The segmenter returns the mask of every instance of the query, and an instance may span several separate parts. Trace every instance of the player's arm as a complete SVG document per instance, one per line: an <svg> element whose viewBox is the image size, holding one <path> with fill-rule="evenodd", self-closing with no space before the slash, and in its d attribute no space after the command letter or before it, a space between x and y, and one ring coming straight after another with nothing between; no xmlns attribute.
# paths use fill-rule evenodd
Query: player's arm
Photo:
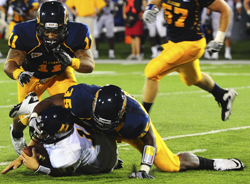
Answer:
<svg viewBox="0 0 250 184"><path fill-rule="evenodd" d="M78 49L79 50L75 51L74 55L76 56L76 59L79 59L79 67L77 68L75 68L75 70L81 73L90 73L94 70L95 64L93 58L93 56L90 50ZM72 61L72 65L74 64Z"/></svg>
<svg viewBox="0 0 250 184"><path fill-rule="evenodd" d="M64 103L63 101L64 97L64 93L60 93L55 95L54 95L47 98L46 98L37 104L34 109L32 113L33 115L36 114L37 114L37 116L44 110L51 106L60 106L64 107Z"/></svg>
<svg viewBox="0 0 250 184"><path fill-rule="evenodd" d="M243 1L244 8L248 15L250 16L250 7L249 6L250 0L244 0L244 3Z"/></svg>
<svg viewBox="0 0 250 184"><path fill-rule="evenodd" d="M15 49L10 49L8 53L4 67L4 72L12 79L18 80L18 76L21 72L20 66L22 65L25 59L26 55L27 54L23 51Z"/></svg>
<svg viewBox="0 0 250 184"><path fill-rule="evenodd" d="M20 155L17 159L11 162L5 169L1 171L1 174L5 174L12 170L14 170L18 168L22 165L23 161L23 157ZM28 146L32 146L38 144L32 140L31 140Z"/></svg>
<svg viewBox="0 0 250 184"><path fill-rule="evenodd" d="M149 175L149 172L152 165L153 165L156 153L156 139L151 126L150 127L148 131L145 136L140 139L143 141L144 145L142 152L142 157L140 171L138 172L133 172L130 177L131 178L139 178L144 179L142 178L154 179L154 177Z"/></svg>
<svg viewBox="0 0 250 184"><path fill-rule="evenodd" d="M213 11L219 12L220 14L220 25L218 30L217 33L216 37L213 39L216 41L223 44L225 36L225 32L226 32L228 27L231 15L231 9L227 3L223 0L215 0L212 4L207 7L209 9Z"/></svg>
<svg viewBox="0 0 250 184"><path fill-rule="evenodd" d="M37 173L39 173L56 177L65 176L66 176L73 175L71 174L73 173L68 171L73 171L73 169L67 169L61 170L57 168L52 167L51 164L46 164L46 166L42 164L39 164L38 158L37 155L35 148L32 148L32 156L29 156L23 151L20 152L22 153L20 157L22 158L23 162L27 169L29 169L34 171Z"/></svg>

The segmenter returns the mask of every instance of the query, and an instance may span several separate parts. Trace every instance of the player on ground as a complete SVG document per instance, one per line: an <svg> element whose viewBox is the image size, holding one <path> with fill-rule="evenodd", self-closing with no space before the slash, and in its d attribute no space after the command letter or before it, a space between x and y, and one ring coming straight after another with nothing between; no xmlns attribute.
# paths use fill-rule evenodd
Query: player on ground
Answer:
<svg viewBox="0 0 250 184"><path fill-rule="evenodd" d="M89 49L92 44L92 39L88 27L82 23L68 22L68 16L66 7L62 3L55 1L50 1L42 4L37 15L37 19L21 23L15 26L12 33L10 34L8 43L10 48L4 68L5 73L12 79L17 80L18 92L18 101L21 102L29 92L34 91L40 100L41 100L43 93L47 90L50 95L54 95L58 93L64 93L70 86L78 84L77 83L74 72L75 71L82 73L91 73L95 67L92 54ZM20 155L22 150L26 145L23 134L23 131L28 124L28 119L23 114L19 117L14 118L14 122L11 126L11 137L13 146L17 154Z"/></svg>
<svg viewBox="0 0 250 184"><path fill-rule="evenodd" d="M150 23L155 21L159 9L163 8L166 21L167 21L167 34L169 41L168 43L162 45L163 50L159 56L151 60L147 65L144 72L146 77L146 80L143 91L143 105L148 112L149 112L157 94L159 86L159 81L168 74L174 71L178 72L183 83L189 86L194 85L212 94L222 108L221 117L223 121L228 120L232 110L232 104L234 99L237 94L234 89L230 89L226 90L219 87L212 79L209 75L200 70L199 58L203 55L205 48L210 52L218 52L223 44L225 35L229 22L231 10L225 1L221 0L200 0L194 1L186 0L188 1L180 0L175 1L159 0L152 0L147 6L147 8L143 15L144 21ZM209 9L220 13L220 25L215 38L206 45L206 40L203 35L201 21L201 14L204 6Z"/></svg>
<svg viewBox="0 0 250 184"><path fill-rule="evenodd" d="M107 173L112 171L116 165L117 161L118 152L115 139L86 129L78 124L80 120L76 117L68 110L59 106L54 106L48 108L41 113L41 121L37 122L36 127L40 127L37 131L31 127L30 130L30 137L36 142L36 146L39 143L43 145L47 152L50 163L44 162L40 164L36 156L36 150L32 150L33 154L30 158L23 150L19 159L22 159L24 164L27 168L36 172L53 176L62 176L71 175L75 173L82 174L86 174Z"/></svg>
<svg viewBox="0 0 250 184"><path fill-rule="evenodd" d="M209 159L197 156L187 152L177 154L173 154L162 139L152 123L148 114L141 104L133 97L116 86L112 85L108 85L103 87L93 85L79 84L69 88L65 94L58 94L43 100L36 105L32 113L29 121L29 125L37 129L36 125L41 119L37 116L45 109L50 106L59 105L70 110L75 115L85 124L93 129L109 136L115 137L118 142L127 142L141 152L142 156L140 171L132 173L130 177L133 178L155 178L148 174L153 163L160 170L166 172L177 172L185 170L194 169L223 170L242 170L244 167L241 161L237 159ZM20 110L26 108L21 105L12 108L11 115L16 113ZM5 169L9 169L17 163L13 163ZM23 101L30 101L31 96Z"/></svg>

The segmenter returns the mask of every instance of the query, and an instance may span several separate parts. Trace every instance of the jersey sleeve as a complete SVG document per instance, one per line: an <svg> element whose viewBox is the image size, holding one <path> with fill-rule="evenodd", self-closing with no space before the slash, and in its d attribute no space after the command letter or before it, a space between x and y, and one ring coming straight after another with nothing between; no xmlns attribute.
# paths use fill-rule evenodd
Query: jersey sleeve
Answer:
<svg viewBox="0 0 250 184"><path fill-rule="evenodd" d="M68 37L66 41L66 45L70 46L73 51L75 51L79 49L83 49L87 50L91 48L93 43L93 41L92 37L90 33L90 31L87 25L80 23L70 22L69 25L69 33Z"/></svg>
<svg viewBox="0 0 250 184"><path fill-rule="evenodd" d="M33 21L26 21L28 22L20 23L15 25L13 30L11 34L9 35L8 44L10 48L15 49L21 50L27 52L27 53L32 49L38 45L39 45L39 43L36 37L35 26L35 22Z"/></svg>
<svg viewBox="0 0 250 184"><path fill-rule="evenodd" d="M76 115L81 118L88 119L92 117L92 105L95 94L98 89L100 89L100 87L99 86L83 84L80 84L69 87L68 89L64 95L64 106L69 109Z"/></svg>

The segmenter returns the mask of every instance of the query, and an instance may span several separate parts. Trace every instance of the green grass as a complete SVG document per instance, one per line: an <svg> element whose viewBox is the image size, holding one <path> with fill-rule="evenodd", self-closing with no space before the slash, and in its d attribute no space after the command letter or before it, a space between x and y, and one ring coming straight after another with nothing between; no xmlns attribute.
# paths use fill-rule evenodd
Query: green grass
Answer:
<svg viewBox="0 0 250 184"><path fill-rule="evenodd" d="M242 41L232 41L232 46L231 44L232 50L231 52L233 59L242 60L249 60L250 58L250 49L249 44L250 46L250 40L246 40ZM116 59L126 59L126 58L130 53L131 55L131 47L129 44L125 44L125 43L120 41L115 44L115 53ZM99 59L108 59L108 43L104 40L101 44L100 42L99 51ZM0 50L4 57L6 57L8 52L9 48L7 44L7 40L3 39L0 39ZM144 45L144 58L146 59L150 59L152 53L151 52L151 48L148 39L146 39L146 41ZM219 54L219 59L220 59L224 60L224 46L223 46Z"/></svg>
<svg viewBox="0 0 250 184"><path fill-rule="evenodd" d="M201 133L216 130L226 130L218 133L168 139L165 141L169 148L175 153L186 151L202 150L194 154L208 158L230 158L234 157L242 160L246 167L243 171L218 172L216 171L190 171L175 173L169 173L159 172L153 165L152 173L156 178L155 183L184 184L188 183L197 184L209 184L213 183L224 184L245 184L249 183L250 169L250 159L249 154L250 150L249 141L250 128L233 130L228 130L231 128L249 126L250 112L250 87L249 83L250 79L250 65L246 64L224 64L219 65L207 64L201 64L202 71L209 73L219 86L226 88L235 88L238 94L233 107L233 113L228 121L224 122L220 120L220 109L212 96L208 93L201 90L194 86L188 87L181 82L178 75L170 75L164 78L160 83L160 90L152 109L150 113L151 118L157 130L163 138L174 136ZM125 146L119 143L119 156L124 162L124 168L119 170L115 170L111 173L107 174L54 178L47 176L36 174L22 166L15 171L11 171L5 175L0 175L0 183L28 183L44 184L51 183L56 184L67 183L117 183L121 184L134 183L152 183L152 180L127 179L131 173L133 164L139 169L141 158L140 153L130 146ZM97 84L97 85L114 84L118 85L133 95L140 101L144 82L144 76L143 71L146 64L104 64L96 63L96 67L93 73L88 75L76 73L78 83ZM17 89L15 81L8 78L3 71L3 64L0 64L0 82L1 86L0 91L0 122L1 126L0 133L0 171L7 167L2 162L9 162L13 160L17 157L12 147L9 132L9 126L12 121L8 116L9 111L13 105L17 103ZM26 142L30 141L27 128L25 134ZM48 96L47 92L44 97Z"/></svg>

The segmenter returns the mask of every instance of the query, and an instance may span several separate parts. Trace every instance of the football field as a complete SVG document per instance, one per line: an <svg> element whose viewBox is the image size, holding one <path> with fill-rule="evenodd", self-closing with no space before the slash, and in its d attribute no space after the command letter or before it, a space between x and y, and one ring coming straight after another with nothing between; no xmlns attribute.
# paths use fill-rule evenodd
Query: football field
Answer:
<svg viewBox="0 0 250 184"><path fill-rule="evenodd" d="M4 175L0 175L0 183L27 183L46 184L51 183L55 184L82 183L100 184L105 183L121 184L138 183L201 184L250 184L250 79L250 61L232 61L228 62L221 60L219 61L201 61L201 70L209 74L220 87L225 88L234 88L238 94L234 101L232 114L229 120L224 122L221 119L221 110L211 94L204 91L194 86L188 87L182 83L177 73L172 73L161 80L160 85L160 89L150 114L153 123L164 140L173 153L188 151L200 156L208 158L239 158L244 164L246 168L242 171L224 171L192 170L175 173L167 173L158 171L154 165L150 173L156 178L154 181L150 180L128 179L134 165L139 171L141 159L141 154L131 146L123 143L118 143L119 154L119 158L124 161L123 168L107 174L90 175L56 178L35 173L26 169L23 165L19 168ZM146 65L147 61L141 62L116 61L108 62L105 60L98 60L93 74L82 74L76 73L78 83L83 83L99 85L112 84L117 85L134 96L141 102L142 98L142 91L145 79L143 71ZM16 81L10 79L3 71L3 63L0 63L0 123L1 127L0 132L0 170L2 170L13 160L18 158L12 147L10 137L9 126L13 121L8 115L9 111L17 102L17 90ZM30 141L27 127L25 130L25 138L27 143ZM42 98L48 97L47 91Z"/></svg>

